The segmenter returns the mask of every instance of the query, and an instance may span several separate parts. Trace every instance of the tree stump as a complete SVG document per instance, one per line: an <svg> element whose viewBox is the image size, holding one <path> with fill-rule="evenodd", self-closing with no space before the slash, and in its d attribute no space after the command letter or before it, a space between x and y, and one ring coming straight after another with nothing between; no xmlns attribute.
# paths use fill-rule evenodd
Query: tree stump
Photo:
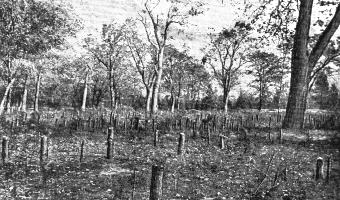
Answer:
<svg viewBox="0 0 340 200"><path fill-rule="evenodd" d="M219 135L219 147L220 149L224 149L225 147L224 139L227 138L223 135Z"/></svg>
<svg viewBox="0 0 340 200"><path fill-rule="evenodd" d="M326 182L329 182L331 176L331 172L332 162L331 156L328 156L327 159L327 163L326 178Z"/></svg>
<svg viewBox="0 0 340 200"><path fill-rule="evenodd" d="M207 135L207 144L210 145L211 141L211 130L208 126Z"/></svg>
<svg viewBox="0 0 340 200"><path fill-rule="evenodd" d="M42 162L46 160L47 158L47 153L48 149L47 144L47 136L41 136L40 143L40 162Z"/></svg>
<svg viewBox="0 0 340 200"><path fill-rule="evenodd" d="M155 130L157 131L154 131L154 145L156 148L159 138L159 130Z"/></svg>
<svg viewBox="0 0 340 200"><path fill-rule="evenodd" d="M108 129L107 140L107 154L106 158L108 159L112 159L113 151L113 127L109 127Z"/></svg>
<svg viewBox="0 0 340 200"><path fill-rule="evenodd" d="M180 133L179 136L178 145L178 149L177 153L178 155L182 155L184 150L185 142L185 135L184 133Z"/></svg>
<svg viewBox="0 0 340 200"><path fill-rule="evenodd" d="M323 164L324 166L323 158L319 157L318 159L317 157L316 165L315 176L315 180L323 179L324 176L323 171Z"/></svg>
<svg viewBox="0 0 340 200"><path fill-rule="evenodd" d="M162 182L164 170L164 168L163 166L159 166L153 165L152 168L152 172L150 190L150 200L158 200L162 199Z"/></svg>
<svg viewBox="0 0 340 200"><path fill-rule="evenodd" d="M2 141L2 161L4 164L8 162L9 154L8 145L9 147L9 138L7 136L3 136Z"/></svg>
<svg viewBox="0 0 340 200"><path fill-rule="evenodd" d="M80 164L82 162L84 154L84 148L85 142L86 141L82 140L80 146L80 159L79 157Z"/></svg>

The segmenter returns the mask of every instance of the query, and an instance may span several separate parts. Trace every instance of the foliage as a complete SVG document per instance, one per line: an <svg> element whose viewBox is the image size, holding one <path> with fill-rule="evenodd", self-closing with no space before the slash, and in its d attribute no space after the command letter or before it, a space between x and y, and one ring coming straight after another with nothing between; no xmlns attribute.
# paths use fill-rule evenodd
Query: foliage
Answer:
<svg viewBox="0 0 340 200"><path fill-rule="evenodd" d="M53 47L60 46L64 41L66 36L74 34L79 28L79 23L75 17L65 5L47 2L31 0L23 1L12 1L4 0L0 4L2 24L0 29L1 45L2 46L0 54L2 59L7 56L14 58L25 58L26 54L35 55L45 52Z"/></svg>
<svg viewBox="0 0 340 200"><path fill-rule="evenodd" d="M252 74L255 78L250 86L256 90L258 94L258 109L261 110L261 108L271 101L270 99L272 91L274 90L277 85L281 86L285 73L286 75L288 66L281 62L283 60L274 54L261 51L256 51L248 55L248 61L252 63L250 68L246 69L248 74Z"/></svg>
<svg viewBox="0 0 340 200"><path fill-rule="evenodd" d="M250 94L245 92L246 91L241 90L237 99L235 103L235 105L234 107L238 109L250 109L255 107L255 105L254 105L256 101L255 102L254 96Z"/></svg>
<svg viewBox="0 0 340 200"><path fill-rule="evenodd" d="M315 85L314 83L314 87L312 90L310 101L312 101L311 105L312 107L314 102L315 103L315 107L317 107L321 109L328 109L333 110L337 108L339 99L338 100L339 90L337 87L334 82L330 87L329 84L328 77L326 73L325 72L321 72L316 78Z"/></svg>

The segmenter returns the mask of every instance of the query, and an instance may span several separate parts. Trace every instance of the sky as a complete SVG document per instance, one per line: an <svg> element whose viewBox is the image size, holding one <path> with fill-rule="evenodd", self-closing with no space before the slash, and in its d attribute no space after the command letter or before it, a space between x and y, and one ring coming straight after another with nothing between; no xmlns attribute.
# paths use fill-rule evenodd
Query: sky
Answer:
<svg viewBox="0 0 340 200"><path fill-rule="evenodd" d="M184 48L189 49L189 54L199 59L203 57L204 53L200 50L207 45L209 41L207 35L209 33L213 31L218 32L224 27L228 27L234 24L235 20L240 18L243 16L238 16L234 7L229 4L227 0L222 1L220 0L204 0L205 5L203 7L204 14L188 18L186 25L184 27L184 34L173 34L174 39L168 42L174 44L178 49ZM77 38L72 40L71 43L74 43L75 52L80 54L84 52L82 48L82 38L90 34L99 36L101 33L102 24L108 24L114 20L117 22L123 22L128 18L134 18L138 17L138 13L143 7L144 0L67 0L68 3L72 4L77 15L83 20L84 26L84 30L79 33ZM245 78L241 81L241 85L234 95L237 95L239 89L247 85L249 81L249 78ZM158 7L159 11L163 13L168 5L160 3ZM339 75L331 78L331 81L336 82L340 85ZM320 13L315 9L313 12L313 17L317 19ZM145 35L144 29L140 26L140 33ZM176 33L178 27L173 27L173 32ZM251 2L256 0L247 0ZM315 31L313 28L311 32Z"/></svg>
<svg viewBox="0 0 340 200"><path fill-rule="evenodd" d="M78 43L81 43L81 39L89 34L97 35L101 33L102 24L107 24L114 20L117 22L122 22L129 18L134 18L138 17L138 13L142 8L141 0L68 0L74 6L75 11L84 22L84 30L78 34ZM211 27L219 31L224 27L230 26L235 16L232 8L225 2L222 4L220 0L206 0L206 4L204 7L204 14L197 16L188 18L187 22L184 28L184 32L186 36L180 35L173 35L175 39L169 42L180 48L184 45L184 39L186 44L190 49L190 53L195 56L202 57L202 52L199 50L209 42L207 39L207 34L212 31ZM165 8L164 4L160 4L157 8L161 10ZM144 34L144 29L140 27L141 34ZM178 28L173 27L173 30Z"/></svg>
<svg viewBox="0 0 340 200"><path fill-rule="evenodd" d="M202 8L205 13L197 16L192 16L188 18L185 25L180 28L184 30L184 32L178 31L178 27L172 27L173 34L172 35L174 39L168 42L181 50L185 49L189 49L189 54L197 59L201 59L204 55L201 49L209 43L208 33L220 31L223 27L228 27L233 25L236 16L233 7L228 4L225 0L222 4L222 0L205 0L205 4ZM100 36L102 28L102 24L107 24L114 20L117 22L123 22L128 18L134 18L138 17L138 13L143 7L142 0L69 0L68 2L72 4L77 15L83 20L84 26L84 30L79 33L77 38L71 40L74 50L73 52L79 55L86 52L82 47L82 38L87 36L89 34ZM168 5L161 2L157 8L159 12L167 11ZM140 26L140 33L145 36L144 28ZM242 83L240 87L246 86L249 83L245 81L241 81ZM237 96L239 92L236 89L231 95ZM221 94L220 88L217 85L216 87ZM182 8L186 10L190 8Z"/></svg>

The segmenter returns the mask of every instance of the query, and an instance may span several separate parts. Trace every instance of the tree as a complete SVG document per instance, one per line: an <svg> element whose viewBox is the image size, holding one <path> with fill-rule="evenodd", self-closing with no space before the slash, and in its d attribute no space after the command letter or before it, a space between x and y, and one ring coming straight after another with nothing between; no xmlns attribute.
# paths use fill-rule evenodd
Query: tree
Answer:
<svg viewBox="0 0 340 200"><path fill-rule="evenodd" d="M340 5L337 6L336 11L332 19L328 24L326 28L319 37L312 50L309 52L308 48L313 2L313 0L301 0L300 4L298 21L297 21L291 60L291 77L289 94L285 117L283 123L283 128L303 128L304 124L304 116L306 108L306 103L308 92L308 86L310 82L310 77L316 65L330 41L335 32L338 28L340 23Z"/></svg>
<svg viewBox="0 0 340 200"><path fill-rule="evenodd" d="M214 76L218 81L222 87L223 91L223 109L226 113L228 109L228 103L229 95L231 88L235 86L237 82L237 76L242 65L245 63L244 56L245 44L249 40L250 31L253 29L249 23L241 22L236 22L233 28L229 29L223 29L218 35L210 34L211 44L206 56L203 60L208 63L213 70Z"/></svg>
<svg viewBox="0 0 340 200"><path fill-rule="evenodd" d="M171 46L166 49L165 66L166 64L166 66L164 70L164 87L170 92L171 98L171 112L174 112L175 108L176 98L177 100L177 105L178 110L180 106L180 100L182 93L183 88L184 90L185 78L187 76L186 67L191 64L192 58L188 56L186 52L182 52L178 50L175 47Z"/></svg>
<svg viewBox="0 0 340 200"><path fill-rule="evenodd" d="M212 85L213 84L208 84L206 92L206 96L202 99L200 108L205 110L214 109L218 109L219 105L219 99L217 94L217 90L216 88L214 89Z"/></svg>
<svg viewBox="0 0 340 200"><path fill-rule="evenodd" d="M6 0L0 2L0 18L2 19L0 29L0 57L1 65L7 70L6 74L7 84L0 106L0 114L2 114L4 109L4 105L12 86L20 74L20 66L13 63L14 59L26 59L28 55L36 55L62 45L66 36L73 35L78 28L78 22L71 14L70 10L65 6L61 4L57 4L50 2L45 2L32 0L22 1L14 1Z"/></svg>
<svg viewBox="0 0 340 200"><path fill-rule="evenodd" d="M153 60L151 60L152 54L152 49L150 45L145 43L142 39L139 38L135 30L137 26L133 23L127 21L129 27L129 31L125 34L125 38L127 42L129 48L129 52L132 58L135 67L140 76L146 91L146 99L145 110L148 114L151 110L152 91L156 76L155 69L156 63L153 63Z"/></svg>
<svg viewBox="0 0 340 200"><path fill-rule="evenodd" d="M72 61L68 66L69 68L73 68L74 72L73 72L75 76L73 77L79 77L80 81L81 79L83 83L83 92L81 105L80 110L85 112L86 108L88 96L89 84L90 84L92 79L92 75L93 75L95 70L98 70L99 67L95 69L96 64L99 62L95 62L98 60L92 58L92 56L88 54L85 54L81 56Z"/></svg>
<svg viewBox="0 0 340 200"><path fill-rule="evenodd" d="M252 74L255 78L252 83L251 87L255 88L259 95L258 110L261 110L268 99L271 93L269 88L275 86L275 82L280 84L283 75L282 73L284 66L281 62L280 58L274 54L261 51L257 50L248 56L249 62L252 62L251 69L247 70L248 74Z"/></svg>
<svg viewBox="0 0 340 200"><path fill-rule="evenodd" d="M118 80L119 76L118 75L122 69L124 62L124 57L127 50L125 44L124 33L126 30L126 25L120 25L116 23L112 23L108 25L103 23L102 37L99 41L95 41L95 39L90 37L86 38L84 47L92 54L94 58L106 68L109 85L110 93L111 110L112 109L116 108L118 102L117 101L119 93L118 88L118 84L119 84Z"/></svg>
<svg viewBox="0 0 340 200"><path fill-rule="evenodd" d="M339 63L340 59L340 39L338 36L335 41L330 41L322 56L311 73L310 74L308 78L309 82L308 88L308 92L310 92L319 74L327 72L327 74L331 74L335 71L336 71L336 68L340 68L336 65ZM335 69L334 71L334 67L332 68L330 64L335 64ZM314 41L318 38L314 37L311 39Z"/></svg>
<svg viewBox="0 0 340 200"><path fill-rule="evenodd" d="M314 91L315 95L313 97L315 100L317 104L320 109L324 109L328 108L328 104L329 88L329 84L327 76L325 72L320 72L322 73L319 73L316 79L314 86Z"/></svg>
<svg viewBox="0 0 340 200"><path fill-rule="evenodd" d="M245 92L246 91L240 90L239 95L235 103L235 108L242 109L249 109L253 107L253 104L255 101L252 95Z"/></svg>
<svg viewBox="0 0 340 200"><path fill-rule="evenodd" d="M339 90L335 84L333 83L330 88L328 100L328 103L329 109L334 110L338 109L340 106L340 94Z"/></svg>
<svg viewBox="0 0 340 200"><path fill-rule="evenodd" d="M186 89L185 97L186 101L192 102L192 106L190 107L194 108L196 103L196 102L200 100L201 96L207 95L208 92L209 94L210 88L209 90L209 85L211 85L211 77L209 73L203 64L197 60L193 60L190 64L186 66L185 71L186 69L186 84L185 91Z"/></svg>
<svg viewBox="0 0 340 200"><path fill-rule="evenodd" d="M139 20L142 24L145 30L146 36L148 41L153 49L155 61L155 78L153 86L152 95L152 104L151 113L153 114L157 112L158 108L158 96L162 78L163 71L164 53L165 48L168 41L171 36L169 36L171 29L175 24L179 25L183 25L189 13L181 12L181 9L187 7L193 8L186 3L176 0L166 1L168 0L162 2L166 4L164 5L169 5L165 14L166 15L160 15L155 9L159 6L160 1L159 0L155 2L149 1L144 2L144 9L139 15Z"/></svg>

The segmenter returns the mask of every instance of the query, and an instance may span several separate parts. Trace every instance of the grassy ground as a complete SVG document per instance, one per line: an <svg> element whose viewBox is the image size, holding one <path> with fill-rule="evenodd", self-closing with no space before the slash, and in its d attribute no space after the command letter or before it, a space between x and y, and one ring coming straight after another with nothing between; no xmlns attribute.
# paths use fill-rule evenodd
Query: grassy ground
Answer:
<svg viewBox="0 0 340 200"><path fill-rule="evenodd" d="M315 141L306 142L298 139L290 139L281 144L276 141L269 141L265 130L251 130L247 140L240 139L237 133L230 132L225 134L229 137L225 142L226 148L222 150L218 148L218 140L217 133L213 134L210 146L204 138L192 139L192 131L186 131L186 139L185 152L183 156L177 156L178 131L166 132L161 132L158 146L154 148L152 135L150 131L142 131L116 132L114 138L114 157L110 160L105 159L106 149L106 136L103 129L94 132L74 131L62 127L54 128L49 136L49 143L48 160L40 165L39 158L39 146L40 134L33 129L18 128L11 132L4 128L0 133L10 137L10 159L8 164L0 163L0 199L133 199L148 199L152 165L161 164L165 166L163 181L163 199L170 199L340 199L339 143L336 139L328 140L337 132L312 132ZM326 161L327 156L332 156L332 165L331 178L327 184L324 180L318 181L313 180L316 159L321 156ZM85 152L83 161L79 163L80 143L85 140ZM324 133L326 140L317 140L320 133ZM271 131L273 139L276 133ZM284 132L287 136L291 132Z"/></svg>

